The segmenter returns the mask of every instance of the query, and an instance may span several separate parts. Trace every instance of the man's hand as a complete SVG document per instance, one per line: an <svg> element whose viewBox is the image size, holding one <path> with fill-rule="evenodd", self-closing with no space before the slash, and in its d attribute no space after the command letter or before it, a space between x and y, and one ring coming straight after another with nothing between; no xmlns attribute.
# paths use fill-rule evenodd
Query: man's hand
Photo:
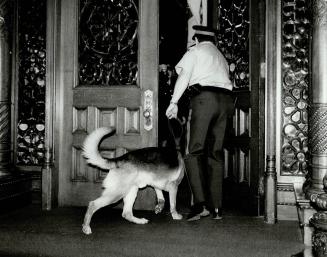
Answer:
<svg viewBox="0 0 327 257"><path fill-rule="evenodd" d="M166 116L169 118L167 119L177 118L178 111L178 107L176 103L170 103L170 104L167 109L166 112Z"/></svg>

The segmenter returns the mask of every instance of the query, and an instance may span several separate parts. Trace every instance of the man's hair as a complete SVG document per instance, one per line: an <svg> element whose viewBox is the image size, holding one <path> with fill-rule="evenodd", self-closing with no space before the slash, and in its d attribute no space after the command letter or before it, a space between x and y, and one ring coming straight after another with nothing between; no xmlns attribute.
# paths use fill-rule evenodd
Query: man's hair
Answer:
<svg viewBox="0 0 327 257"><path fill-rule="evenodd" d="M193 37L194 40L196 36L196 38L197 38L199 42L208 41L212 42L213 43L215 42L215 38L213 36L200 34L195 33Z"/></svg>

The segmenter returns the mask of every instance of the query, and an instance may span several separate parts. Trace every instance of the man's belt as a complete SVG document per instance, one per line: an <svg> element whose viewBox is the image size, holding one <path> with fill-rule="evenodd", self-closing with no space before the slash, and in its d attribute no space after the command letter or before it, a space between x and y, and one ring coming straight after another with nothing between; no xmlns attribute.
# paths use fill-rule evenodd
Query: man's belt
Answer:
<svg viewBox="0 0 327 257"><path fill-rule="evenodd" d="M230 90L223 88L219 87L207 86L202 86L201 91L208 91L212 92L223 93L227 95L231 95L232 97L233 93L231 90Z"/></svg>
<svg viewBox="0 0 327 257"><path fill-rule="evenodd" d="M201 85L197 83L187 87L186 92L187 96L191 98L199 94L200 94L202 86Z"/></svg>
<svg viewBox="0 0 327 257"><path fill-rule="evenodd" d="M233 94L234 93L230 90L224 88L211 86L201 86L201 85L197 83L197 84L192 85L187 88L186 93L190 98L191 98L201 93L202 92L212 92L223 93L232 96Z"/></svg>

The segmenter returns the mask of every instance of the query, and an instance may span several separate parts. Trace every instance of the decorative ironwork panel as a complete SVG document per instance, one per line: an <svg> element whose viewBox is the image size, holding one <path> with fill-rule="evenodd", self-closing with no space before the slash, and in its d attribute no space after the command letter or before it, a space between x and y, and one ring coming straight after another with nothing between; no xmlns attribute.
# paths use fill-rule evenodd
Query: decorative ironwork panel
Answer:
<svg viewBox="0 0 327 257"><path fill-rule="evenodd" d="M80 0L80 7L79 34L79 85L135 85L137 81L138 67L137 63L138 47L138 39L137 35L138 27L138 5L137 0Z"/></svg>
<svg viewBox="0 0 327 257"><path fill-rule="evenodd" d="M219 1L218 7L219 17L217 26L218 32L218 39L217 44L219 48L225 56L229 64L231 80L232 80L235 88L249 88L249 23L250 25L249 16L249 0L230 0L228 1Z"/></svg>
<svg viewBox="0 0 327 257"><path fill-rule="evenodd" d="M17 148L17 164L32 165L37 165L42 164L44 157L45 111L45 85L46 63L46 0L22 0L18 2L18 8L19 54L18 107Z"/></svg>
<svg viewBox="0 0 327 257"><path fill-rule="evenodd" d="M282 143L281 155L282 159L281 175L305 175L307 172L308 150L308 91L309 77L308 73L309 65L309 38L310 28L308 3L304 0L284 0L282 3L282 86Z"/></svg>

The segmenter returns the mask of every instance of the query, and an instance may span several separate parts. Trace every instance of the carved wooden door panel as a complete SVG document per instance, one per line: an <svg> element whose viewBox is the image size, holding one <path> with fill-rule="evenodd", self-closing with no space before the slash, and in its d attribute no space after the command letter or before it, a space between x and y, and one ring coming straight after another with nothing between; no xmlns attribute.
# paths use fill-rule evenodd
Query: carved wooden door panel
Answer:
<svg viewBox="0 0 327 257"><path fill-rule="evenodd" d="M57 109L59 113L59 137L58 148L59 192L59 205L86 205L89 201L98 197L101 192L101 182L106 174L100 170L86 165L85 161L81 155L81 148L86 135L100 126L116 127L116 133L101 143L100 151L105 156L111 157L120 155L128 151L157 144L157 98L158 76L158 0L123 0L115 1L93 0L71 0L61 2L60 35L59 47L60 57L58 69L58 80L59 84ZM154 204L154 195L152 189L147 189L139 193L136 208L150 209Z"/></svg>

